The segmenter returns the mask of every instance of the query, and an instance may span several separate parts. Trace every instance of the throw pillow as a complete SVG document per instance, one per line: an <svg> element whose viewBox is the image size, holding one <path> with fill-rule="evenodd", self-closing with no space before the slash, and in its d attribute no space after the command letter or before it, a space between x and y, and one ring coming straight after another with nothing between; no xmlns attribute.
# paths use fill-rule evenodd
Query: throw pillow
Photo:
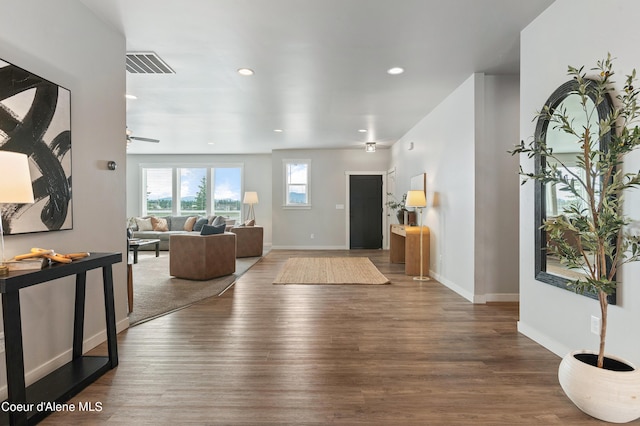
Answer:
<svg viewBox="0 0 640 426"><path fill-rule="evenodd" d="M127 228L133 230L131 231L136 231L138 230L138 226L136 222L136 217L130 217L127 222Z"/></svg>
<svg viewBox="0 0 640 426"><path fill-rule="evenodd" d="M209 225L203 225L201 232L201 235L206 235L221 234L225 232L225 224L219 226Z"/></svg>
<svg viewBox="0 0 640 426"><path fill-rule="evenodd" d="M255 220L251 219L253 220L249 220L244 223L244 226L254 226L255 224Z"/></svg>
<svg viewBox="0 0 640 426"><path fill-rule="evenodd" d="M184 230L189 232L193 231L193 228L197 220L197 217L187 217L189 218L185 221Z"/></svg>
<svg viewBox="0 0 640 426"><path fill-rule="evenodd" d="M151 218L136 218L135 220L137 225L138 231L152 231L153 227L151 222Z"/></svg>
<svg viewBox="0 0 640 426"><path fill-rule="evenodd" d="M193 227L193 231L198 231L196 232L202 231L203 226L208 224L208 219L206 217L200 218L198 218Z"/></svg>
<svg viewBox="0 0 640 426"><path fill-rule="evenodd" d="M162 232L166 232L169 230L167 220L164 218L160 218L152 217L150 218L153 230L153 231Z"/></svg>
<svg viewBox="0 0 640 426"><path fill-rule="evenodd" d="M211 225L215 226L219 226L223 224L226 224L225 218L222 216L216 216L214 220L212 221Z"/></svg>
<svg viewBox="0 0 640 426"><path fill-rule="evenodd" d="M212 215L208 216L208 225L212 225L214 220L215 220L217 216L215 215Z"/></svg>

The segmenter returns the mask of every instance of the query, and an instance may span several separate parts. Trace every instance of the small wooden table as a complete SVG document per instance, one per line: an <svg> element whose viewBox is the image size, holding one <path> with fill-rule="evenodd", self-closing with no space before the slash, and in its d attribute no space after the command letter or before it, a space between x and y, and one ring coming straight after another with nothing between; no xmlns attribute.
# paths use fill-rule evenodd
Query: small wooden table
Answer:
<svg viewBox="0 0 640 426"><path fill-rule="evenodd" d="M136 264L138 263L138 253L139 247L152 244L155 244L156 257L159 257L159 253L160 239L135 239L133 240L129 240L129 250L133 252L133 263Z"/></svg>
<svg viewBox="0 0 640 426"><path fill-rule="evenodd" d="M392 224L390 231L390 263L405 263L405 274L415 276L420 275L420 226L409 226ZM423 237L423 266L424 274L428 276L430 263L430 233L429 228L425 226L422 231Z"/></svg>

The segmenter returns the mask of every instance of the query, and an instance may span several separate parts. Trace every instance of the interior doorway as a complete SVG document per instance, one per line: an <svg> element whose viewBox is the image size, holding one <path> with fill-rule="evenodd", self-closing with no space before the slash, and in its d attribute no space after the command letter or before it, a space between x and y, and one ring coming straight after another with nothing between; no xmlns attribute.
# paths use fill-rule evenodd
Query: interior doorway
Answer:
<svg viewBox="0 0 640 426"><path fill-rule="evenodd" d="M383 205L384 183L383 174L350 174L348 178L349 232L349 249L382 249L384 237L384 210Z"/></svg>

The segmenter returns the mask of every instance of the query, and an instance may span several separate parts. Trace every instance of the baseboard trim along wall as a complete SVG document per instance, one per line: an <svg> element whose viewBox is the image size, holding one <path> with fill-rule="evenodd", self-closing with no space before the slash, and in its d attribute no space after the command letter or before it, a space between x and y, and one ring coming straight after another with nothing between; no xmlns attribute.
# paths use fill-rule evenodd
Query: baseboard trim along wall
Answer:
<svg viewBox="0 0 640 426"><path fill-rule="evenodd" d="M558 356L563 357L571 351L571 349L559 342L549 338L548 336L529 326L521 321L517 321L517 328L518 332L531 339L544 347Z"/></svg>
<svg viewBox="0 0 640 426"><path fill-rule="evenodd" d="M343 250L346 248L343 246L289 246L285 245L283 246L275 245L270 248L273 250Z"/></svg>

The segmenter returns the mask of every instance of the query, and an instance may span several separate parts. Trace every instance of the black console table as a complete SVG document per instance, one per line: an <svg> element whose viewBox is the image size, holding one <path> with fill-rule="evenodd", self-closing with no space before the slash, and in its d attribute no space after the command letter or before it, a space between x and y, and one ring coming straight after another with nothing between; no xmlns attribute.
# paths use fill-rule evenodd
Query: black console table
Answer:
<svg viewBox="0 0 640 426"><path fill-rule="evenodd" d="M35 424L51 412L37 409L39 403L63 403L79 392L103 374L118 365L113 285L112 265L122 261L122 253L91 253L88 257L65 264L53 264L40 270L10 272L9 275L0 277L0 290L2 301L8 397L3 406L20 408L13 410L9 409L0 411L0 424L22 425ZM25 387L25 379L19 289L28 287L72 275L76 275L75 298L75 309L73 331L73 353L71 361L28 387ZM108 356L83 356L83 341L86 285L86 271L102 267L108 350Z"/></svg>

